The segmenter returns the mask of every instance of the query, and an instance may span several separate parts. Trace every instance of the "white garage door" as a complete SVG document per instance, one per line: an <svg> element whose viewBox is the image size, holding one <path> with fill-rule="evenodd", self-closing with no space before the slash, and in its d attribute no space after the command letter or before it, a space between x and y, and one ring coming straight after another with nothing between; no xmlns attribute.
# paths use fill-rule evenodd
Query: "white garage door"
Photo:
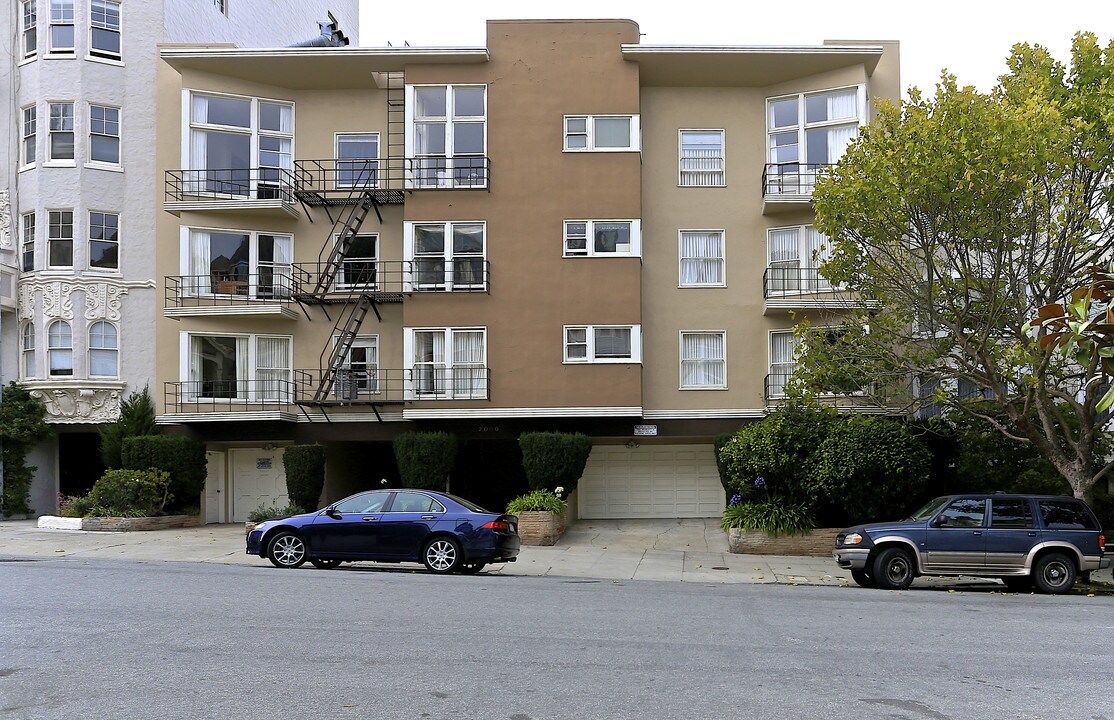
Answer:
<svg viewBox="0 0 1114 720"><path fill-rule="evenodd" d="M259 506L284 508L288 503L284 469L282 462L283 449L237 448L230 451L231 466L232 522L246 521L248 514Z"/></svg>
<svg viewBox="0 0 1114 720"><path fill-rule="evenodd" d="M582 478L578 484L579 516L585 519L600 518L721 517L725 503L725 493L718 474L712 445L647 445L633 449L622 446L593 446Z"/></svg>

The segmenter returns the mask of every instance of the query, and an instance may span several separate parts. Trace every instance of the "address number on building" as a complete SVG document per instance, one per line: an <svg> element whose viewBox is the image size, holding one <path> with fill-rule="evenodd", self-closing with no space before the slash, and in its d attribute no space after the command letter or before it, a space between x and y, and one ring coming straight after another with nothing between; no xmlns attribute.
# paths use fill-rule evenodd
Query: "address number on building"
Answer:
<svg viewBox="0 0 1114 720"><path fill-rule="evenodd" d="M634 425L634 435L639 436L657 436L658 426L654 425Z"/></svg>

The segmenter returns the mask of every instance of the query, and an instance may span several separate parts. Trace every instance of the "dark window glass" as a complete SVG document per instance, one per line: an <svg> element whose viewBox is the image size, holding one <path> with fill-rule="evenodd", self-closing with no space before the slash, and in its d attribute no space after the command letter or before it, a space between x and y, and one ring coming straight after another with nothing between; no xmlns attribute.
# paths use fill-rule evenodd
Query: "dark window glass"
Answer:
<svg viewBox="0 0 1114 720"><path fill-rule="evenodd" d="M377 491L375 492L364 493L342 501L335 506L335 510L341 513L373 513L381 511L385 502L390 495L390 492Z"/></svg>
<svg viewBox="0 0 1114 720"><path fill-rule="evenodd" d="M941 522L940 527L983 527L986 503L986 499L972 498L962 498L952 502L940 515Z"/></svg>
<svg viewBox="0 0 1114 720"><path fill-rule="evenodd" d="M1074 529L1097 530L1098 526L1090 512L1080 501L1068 500L1043 500L1038 503L1046 529Z"/></svg>
<svg viewBox="0 0 1114 720"><path fill-rule="evenodd" d="M1027 499L1005 499L993 498L992 503L992 517L991 526L995 528L1028 528L1033 527L1033 519L1030 504Z"/></svg>
<svg viewBox="0 0 1114 720"><path fill-rule="evenodd" d="M399 492L395 496L390 508L390 512L418 512L422 513L435 512L443 512L444 508L429 496L420 493L404 492Z"/></svg>

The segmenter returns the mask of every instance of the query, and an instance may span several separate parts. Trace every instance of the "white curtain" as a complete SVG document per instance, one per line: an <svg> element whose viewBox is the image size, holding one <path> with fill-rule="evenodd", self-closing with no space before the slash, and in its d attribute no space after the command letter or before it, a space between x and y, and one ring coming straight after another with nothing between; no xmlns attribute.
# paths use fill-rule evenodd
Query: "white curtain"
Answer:
<svg viewBox="0 0 1114 720"><path fill-rule="evenodd" d="M851 125L847 126L834 127L828 130L828 152L827 163L832 164L837 163L846 151L847 147L856 136L858 131L858 125Z"/></svg>
<svg viewBox="0 0 1114 720"><path fill-rule="evenodd" d="M195 296L211 293L211 279L210 275L211 253L210 239L208 233L201 231L190 231L189 238L189 259L188 276L185 280L184 287L184 294L188 296Z"/></svg>
<svg viewBox="0 0 1114 720"><path fill-rule="evenodd" d="M809 267L813 269L809 271L807 281L814 289L824 291L832 289L830 282L819 274L819 267L831 258L830 244L827 237L812 226L805 227L807 262Z"/></svg>
<svg viewBox="0 0 1114 720"><path fill-rule="evenodd" d="M777 332L770 335L771 349L771 359L769 389L771 395L781 395L789 378L796 371L795 352L796 342L792 332Z"/></svg>
<svg viewBox="0 0 1114 720"><path fill-rule="evenodd" d="M799 232L798 228L772 229L768 234L769 269L768 274L768 290L775 292L795 292L800 290L800 271Z"/></svg>
<svg viewBox="0 0 1114 720"><path fill-rule="evenodd" d="M718 232L682 232L681 237L681 285L690 285L723 284L723 234Z"/></svg>
<svg viewBox="0 0 1114 720"><path fill-rule="evenodd" d="M258 399L265 400L289 401L288 387L290 378L289 355L289 338L279 337L256 337L256 374ZM239 375L240 354L238 351L237 363Z"/></svg>
<svg viewBox="0 0 1114 720"><path fill-rule="evenodd" d="M438 389L444 387L444 379L446 371L445 362L445 337L442 331L423 331L414 333L414 387L417 394L432 394L445 391Z"/></svg>
<svg viewBox="0 0 1114 720"><path fill-rule="evenodd" d="M277 235L273 237L273 264L271 280L271 291L275 297L290 297L292 290L292 237Z"/></svg>
<svg viewBox="0 0 1114 720"><path fill-rule="evenodd" d="M196 194L206 191L205 173L199 171L206 167L207 149L207 133L202 130L190 130L190 155L188 169L195 171L185 173L186 188L184 192ZM208 97L193 95L191 99L191 122L195 124L207 123L209 101Z"/></svg>
<svg viewBox="0 0 1114 720"><path fill-rule="evenodd" d="M453 351L453 395L458 398L486 398L487 381L484 360L484 334L478 331L458 331L452 333Z"/></svg>
<svg viewBox="0 0 1114 720"><path fill-rule="evenodd" d="M250 396L249 381L250 377L249 360L249 338L246 336L238 336L236 339L236 356L235 361L236 383L236 390L235 397L238 399L246 399Z"/></svg>
<svg viewBox="0 0 1114 720"><path fill-rule="evenodd" d="M691 333L682 335L682 387L699 387L706 386L721 387L726 385L725 370L724 335L717 333Z"/></svg>
<svg viewBox="0 0 1114 720"><path fill-rule="evenodd" d="M827 95L827 120L833 120L858 117L857 106L857 89L851 89Z"/></svg>
<svg viewBox="0 0 1114 720"><path fill-rule="evenodd" d="M202 367L203 361L201 339L200 337L190 337L190 357L188 371L188 375L185 392L183 394L183 401L195 401L201 395L202 373Z"/></svg>

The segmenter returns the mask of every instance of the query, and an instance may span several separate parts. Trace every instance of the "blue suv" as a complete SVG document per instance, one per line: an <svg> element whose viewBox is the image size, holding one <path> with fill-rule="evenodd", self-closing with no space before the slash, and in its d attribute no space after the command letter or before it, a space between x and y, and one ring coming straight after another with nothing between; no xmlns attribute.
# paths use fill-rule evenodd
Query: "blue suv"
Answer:
<svg viewBox="0 0 1114 720"><path fill-rule="evenodd" d="M916 575L968 575L1001 578L1010 590L1027 591L1034 588L1043 593L1059 594L1069 592L1079 574L1108 567L1111 559L1104 557L1104 536L1096 516L1084 502L1073 497L996 494L968 494L937 497L903 521L856 526L843 530L836 536L834 558L841 568L849 569L860 586L899 590L908 588Z"/></svg>

